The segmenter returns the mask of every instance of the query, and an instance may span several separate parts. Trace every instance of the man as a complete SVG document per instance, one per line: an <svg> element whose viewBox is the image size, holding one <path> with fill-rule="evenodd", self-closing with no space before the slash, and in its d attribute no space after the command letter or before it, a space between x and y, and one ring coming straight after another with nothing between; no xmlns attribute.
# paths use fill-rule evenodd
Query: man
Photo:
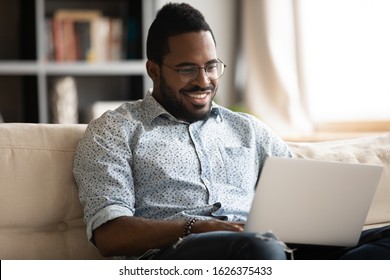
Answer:
<svg viewBox="0 0 390 280"><path fill-rule="evenodd" d="M187 4L167 4L159 12L149 31L147 42L147 73L153 81L153 91L147 94L143 100L127 103L113 111L109 111L90 123L78 147L74 164L74 174L80 190L80 198L84 208L88 237L104 256L121 256L135 258L168 259L285 259L288 248L270 233L258 234L244 233L243 229L251 204L256 183L260 175L264 160L268 156L292 157L287 145L259 120L247 114L233 112L214 103L213 99L217 91L219 81L226 67L217 55L216 44L212 31L201 13Z"/></svg>
<svg viewBox="0 0 390 280"><path fill-rule="evenodd" d="M234 113L213 103L213 99L217 91L219 79L226 67L218 57L213 33L200 12L185 4L167 4L159 13L149 31L147 43L147 73L153 81L153 92L147 95L142 101L125 104L113 112L108 112L90 124L79 146L75 160L74 174L80 189L80 197L84 206L89 238L104 256L127 256L138 257L152 249L162 249L174 245L178 249L168 257L161 250L153 258L226 258L243 258L243 252L224 252L225 245L214 247L216 239L232 239L225 234L240 232L238 239L247 238L242 232L261 167L266 156L292 156L287 146L258 120L248 115ZM258 238L251 235L249 239L263 240L275 254L268 253L264 258L284 258L285 254L281 245L270 236ZM187 244L203 250L181 250L191 237L190 233L204 233L215 232L204 237L200 234ZM249 251L254 247L247 241ZM204 244L201 248L194 243ZM176 246L179 239L180 246Z"/></svg>

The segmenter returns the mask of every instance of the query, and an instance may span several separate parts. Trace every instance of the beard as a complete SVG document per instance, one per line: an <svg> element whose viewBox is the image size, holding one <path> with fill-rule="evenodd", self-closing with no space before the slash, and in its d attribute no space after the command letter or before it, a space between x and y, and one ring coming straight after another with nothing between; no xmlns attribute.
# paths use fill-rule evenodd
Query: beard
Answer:
<svg viewBox="0 0 390 280"><path fill-rule="evenodd" d="M186 88L180 89L178 93L175 92L175 90L168 86L164 78L160 75L160 81L158 90L159 92L159 96L157 100L168 112L176 118L180 120L186 121L190 123L205 119L209 116L211 109L212 101L217 91L217 86L211 85L205 88L202 88L198 86L194 86L190 88ZM189 93L196 92L201 92L204 91L211 91L212 98L210 100L206 105L191 105L192 108L188 108L190 105L186 104L185 100L180 98L180 95L185 95Z"/></svg>

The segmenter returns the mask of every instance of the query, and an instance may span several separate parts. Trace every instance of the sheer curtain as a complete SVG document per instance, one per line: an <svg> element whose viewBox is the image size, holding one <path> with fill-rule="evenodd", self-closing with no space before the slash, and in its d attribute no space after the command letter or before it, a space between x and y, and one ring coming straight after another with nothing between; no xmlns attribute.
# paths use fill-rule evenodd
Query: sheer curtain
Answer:
<svg viewBox="0 0 390 280"><path fill-rule="evenodd" d="M390 120L390 81L390 1L386 0L295 0L299 12L300 30L301 68L304 75L305 88L308 95L309 113L315 123L330 122L374 122Z"/></svg>
<svg viewBox="0 0 390 280"><path fill-rule="evenodd" d="M357 126L365 122L377 123L383 122L390 126L390 81L388 77L390 72L390 0L245 0L240 2L242 10L242 54L246 71L240 71L244 89L242 97L245 106L252 113L258 116L281 135L292 136L300 136L314 132L314 128L329 123L352 123Z"/></svg>
<svg viewBox="0 0 390 280"><path fill-rule="evenodd" d="M308 133L312 131L312 125L307 113L305 96L301 81L299 63L299 48L297 48L297 32L295 8L293 0L246 0L242 2L242 17L243 57L246 70L241 73L245 83L243 102L246 108L261 119L282 136L286 135Z"/></svg>

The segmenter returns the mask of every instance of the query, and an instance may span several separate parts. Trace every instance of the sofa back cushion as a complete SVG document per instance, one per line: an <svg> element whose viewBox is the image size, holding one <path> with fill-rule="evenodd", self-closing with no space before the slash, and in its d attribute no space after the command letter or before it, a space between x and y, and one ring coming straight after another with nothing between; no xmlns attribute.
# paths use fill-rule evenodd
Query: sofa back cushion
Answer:
<svg viewBox="0 0 390 280"><path fill-rule="evenodd" d="M18 124L0 124L0 250L0 259L95 259L100 257L96 249L87 241L83 219L83 211L78 198L78 190L72 174L72 168L75 149L86 127L85 125Z"/></svg>

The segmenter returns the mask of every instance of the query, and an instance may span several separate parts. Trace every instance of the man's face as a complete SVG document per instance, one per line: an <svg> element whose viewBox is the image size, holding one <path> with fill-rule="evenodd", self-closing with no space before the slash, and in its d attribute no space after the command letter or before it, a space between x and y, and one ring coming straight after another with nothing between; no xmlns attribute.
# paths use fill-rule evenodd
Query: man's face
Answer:
<svg viewBox="0 0 390 280"><path fill-rule="evenodd" d="M191 66L204 67L213 62L217 62L216 48L211 33L202 31L198 32L187 33L175 36L169 37L169 53L164 57L163 64L159 68L159 76L158 80L154 85L153 95L156 99L167 111L180 120L191 122L203 119L209 114L211 107L212 100L216 93L218 85L218 80L210 80L203 69L199 69L198 74L193 80L183 81L178 73L170 68L177 69L183 66Z"/></svg>

